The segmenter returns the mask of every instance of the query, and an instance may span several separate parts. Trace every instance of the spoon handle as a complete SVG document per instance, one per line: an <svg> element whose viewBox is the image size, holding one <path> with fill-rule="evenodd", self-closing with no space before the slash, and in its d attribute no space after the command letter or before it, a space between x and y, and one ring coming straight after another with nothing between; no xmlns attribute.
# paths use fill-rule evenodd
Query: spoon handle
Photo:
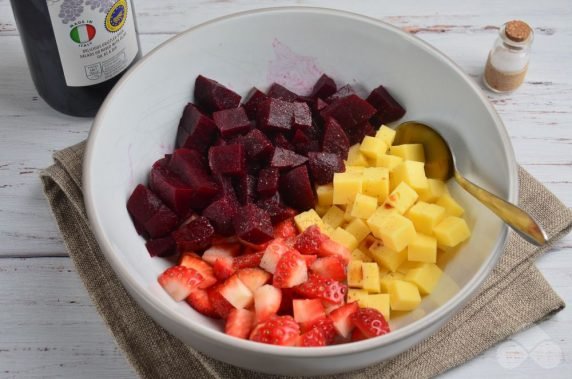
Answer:
<svg viewBox="0 0 572 379"><path fill-rule="evenodd" d="M492 211L519 234L523 238L534 245L541 246L545 244L547 238L545 233L541 226L527 213L518 207L508 202L489 192L465 178L455 169L454 177L458 184L478 200Z"/></svg>

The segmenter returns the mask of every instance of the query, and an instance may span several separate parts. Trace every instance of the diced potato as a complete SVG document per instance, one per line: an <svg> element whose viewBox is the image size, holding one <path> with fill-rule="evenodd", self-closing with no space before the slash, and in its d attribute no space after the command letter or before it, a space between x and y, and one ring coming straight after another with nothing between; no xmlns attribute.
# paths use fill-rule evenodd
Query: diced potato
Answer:
<svg viewBox="0 0 572 379"><path fill-rule="evenodd" d="M362 275L363 273L362 288L366 290L371 293L379 293L380 289L380 285L379 270L377 263L373 262L362 262Z"/></svg>
<svg viewBox="0 0 572 379"><path fill-rule="evenodd" d="M452 216L460 217L464 214L464 210L458 203L455 199L447 193L444 193L436 202L436 204L444 208L447 215Z"/></svg>
<svg viewBox="0 0 572 379"><path fill-rule="evenodd" d="M376 210L367 220L367 223L371 231L375 237L380 238L381 233L380 229L383 219L390 215L394 213L399 213L394 207L390 206L387 208L383 206L379 206Z"/></svg>
<svg viewBox="0 0 572 379"><path fill-rule="evenodd" d="M424 190L428 188L428 183L423 162L411 161L406 160L400 164L391 172L390 179L391 188L394 189L403 181L416 191Z"/></svg>
<svg viewBox="0 0 572 379"><path fill-rule="evenodd" d="M431 293L437 284L442 275L442 271L436 264L430 263L424 263L422 266L409 270L405 277L405 280L414 284L418 287L421 294L423 295L427 295Z"/></svg>
<svg viewBox="0 0 572 379"><path fill-rule="evenodd" d="M418 287L412 283L402 280L393 280L389 285L390 306L392 311L409 311L415 309L420 304L421 298Z"/></svg>
<svg viewBox="0 0 572 379"><path fill-rule="evenodd" d="M375 136L375 138L379 138L379 139L383 140L388 147L392 146L396 133L396 131L384 125L382 125L377 132Z"/></svg>
<svg viewBox="0 0 572 379"><path fill-rule="evenodd" d="M348 152L348 157L346 163L347 165L354 166L368 166L368 162L365 156L361 153L360 148L360 144L356 144L352 146L351 146Z"/></svg>
<svg viewBox="0 0 572 379"><path fill-rule="evenodd" d="M436 225L444 219L445 215L445 209L442 207L435 204L431 204L421 201L412 206L406 214L406 215L414 224L416 231L429 235L433 235L433 230Z"/></svg>
<svg viewBox="0 0 572 379"><path fill-rule="evenodd" d="M349 165L345 167L345 172L352 173L359 173L359 174L363 173L366 168L367 167L361 166L349 166Z"/></svg>
<svg viewBox="0 0 572 379"><path fill-rule="evenodd" d="M374 163L376 167L382 167L387 168L390 172L397 166L401 163L403 162L403 158L397 156L391 155L386 155L388 154L381 156L380 156L376 159Z"/></svg>
<svg viewBox="0 0 572 379"><path fill-rule="evenodd" d="M383 206L388 207L387 205L392 206L397 209L400 214L404 214L416 201L418 199L418 195L406 182L401 182L391 193L384 202Z"/></svg>
<svg viewBox="0 0 572 379"><path fill-rule="evenodd" d="M377 209L377 198L359 193L355 197L351 213L351 217L366 219L370 217Z"/></svg>
<svg viewBox="0 0 572 379"><path fill-rule="evenodd" d="M469 238L471 234L470 230L465 220L461 218L452 216L448 216L435 227L433 231L438 243L447 247L454 247Z"/></svg>
<svg viewBox="0 0 572 379"><path fill-rule="evenodd" d="M353 201L357 194L361 192L362 188L362 176L357 173L342 173L334 173L333 186L334 187L333 194L333 204L347 204L353 202Z"/></svg>
<svg viewBox="0 0 572 379"><path fill-rule="evenodd" d="M354 249L351 254L351 260L359 260L363 262L373 262L373 260L370 256L365 253L360 249Z"/></svg>
<svg viewBox="0 0 572 379"><path fill-rule="evenodd" d="M358 242L355 237L344 229L338 226L330 237L336 242L347 248L351 251L357 248Z"/></svg>
<svg viewBox="0 0 572 379"><path fill-rule="evenodd" d="M419 199L426 202L431 203L435 202L440 197L444 194L448 192L446 184L442 181L437 179L427 178L427 184L428 184L427 188L418 190Z"/></svg>
<svg viewBox="0 0 572 379"><path fill-rule="evenodd" d="M400 251L406 248L410 241L414 240L416 233L413 223L410 220L399 214L392 214L383 219L379 230L381 236L377 237L382 239L383 243L386 247L395 251Z"/></svg>
<svg viewBox="0 0 572 379"><path fill-rule="evenodd" d="M369 167L364 170L362 175L362 193L366 195L376 197L379 203L381 203L385 200L389 193L389 187L390 183L389 178L389 170L383 167Z"/></svg>
<svg viewBox="0 0 572 379"><path fill-rule="evenodd" d="M395 251L388 248L381 243L377 243L370 247L370 254L373 259L380 265L386 268L391 272L395 272L400 265L407 259L407 249L403 249L400 251Z"/></svg>
<svg viewBox="0 0 572 379"><path fill-rule="evenodd" d="M424 264L420 262L415 262L406 260L397 268L396 272L406 275L411 269L420 267L420 266Z"/></svg>
<svg viewBox="0 0 572 379"><path fill-rule="evenodd" d="M386 294L370 294L364 297L362 301L366 304L363 307L376 309L383 315L386 321L390 321L390 298L389 294L385 293Z"/></svg>
<svg viewBox="0 0 572 379"><path fill-rule="evenodd" d="M318 225L319 229L320 227L321 232L328 236L331 239L335 231L335 228L331 227L330 225L323 223L322 225Z"/></svg>
<svg viewBox="0 0 572 379"><path fill-rule="evenodd" d="M314 209L310 209L310 210L300 213L294 217L295 224L300 232L302 232L309 227L313 225L318 225L316 226L323 227L323 222L319 215Z"/></svg>
<svg viewBox="0 0 572 379"><path fill-rule="evenodd" d="M356 288L363 288L363 280L362 261L356 260L357 261L351 260L347 267L347 282L349 287Z"/></svg>
<svg viewBox="0 0 572 379"><path fill-rule="evenodd" d="M345 222L350 222L353 220L353 216L352 218L351 214L353 207L353 201L350 203L349 203L345 206L344 219Z"/></svg>
<svg viewBox="0 0 572 379"><path fill-rule="evenodd" d="M326 213L331 207L326 205L326 206L318 204L317 204L314 209L315 209L319 216L323 217Z"/></svg>
<svg viewBox="0 0 572 379"><path fill-rule="evenodd" d="M327 211L322 217L323 222L328 225L335 229L336 228L340 226L344 221L344 214L345 212L343 210L336 206L331 206Z"/></svg>
<svg viewBox="0 0 572 379"><path fill-rule="evenodd" d="M370 233L369 227L367 226L366 222L358 218L353 219L345 228L345 230L354 236L360 244Z"/></svg>
<svg viewBox="0 0 572 379"><path fill-rule="evenodd" d="M405 277L405 275L401 273L398 272L392 273L391 272L386 275L380 277L380 291L383 293L389 293L389 285L392 281L397 280L403 280Z"/></svg>
<svg viewBox="0 0 572 379"><path fill-rule="evenodd" d="M425 158L424 149L422 144L402 144L404 145L392 146L390 148L390 154L395 156L399 156L405 160L411 160L421 162L425 162Z"/></svg>
<svg viewBox="0 0 572 379"><path fill-rule="evenodd" d="M360 146L360 152L368 158L374 160L375 160L380 156L385 155L388 149L388 147L383 140L373 137L369 136L365 136Z"/></svg>
<svg viewBox="0 0 572 379"><path fill-rule="evenodd" d="M432 263L436 263L437 259L437 242L435 238L430 236L425 235L418 232L414 239L410 241L408 247L407 251L408 253L407 258L409 261L420 262Z"/></svg>
<svg viewBox="0 0 572 379"><path fill-rule="evenodd" d="M348 289L347 298L347 303L354 302L354 301L358 303L358 306L363 308L367 307L367 298L369 295L368 291L361 289L350 288Z"/></svg>
<svg viewBox="0 0 572 379"><path fill-rule="evenodd" d="M331 184L326 184L328 185L323 185L317 186L316 190L317 196L318 204L324 206L328 206L333 204L333 185Z"/></svg>

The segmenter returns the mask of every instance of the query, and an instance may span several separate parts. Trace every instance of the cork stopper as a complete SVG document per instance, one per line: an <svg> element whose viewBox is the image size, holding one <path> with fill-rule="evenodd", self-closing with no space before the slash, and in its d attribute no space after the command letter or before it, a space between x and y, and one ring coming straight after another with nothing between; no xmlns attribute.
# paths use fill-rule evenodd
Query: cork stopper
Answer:
<svg viewBox="0 0 572 379"><path fill-rule="evenodd" d="M519 20L512 20L507 23L505 27L505 33L507 37L511 40L515 42L522 42L528 39L531 33L531 29L529 25L523 21Z"/></svg>

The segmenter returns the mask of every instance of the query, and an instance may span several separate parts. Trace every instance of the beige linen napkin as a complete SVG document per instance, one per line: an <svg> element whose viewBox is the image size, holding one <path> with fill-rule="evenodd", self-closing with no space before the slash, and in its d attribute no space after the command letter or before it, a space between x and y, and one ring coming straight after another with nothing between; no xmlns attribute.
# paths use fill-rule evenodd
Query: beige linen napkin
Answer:
<svg viewBox="0 0 572 379"><path fill-rule="evenodd" d="M337 376L341 378L426 378L434 376L471 359L516 332L562 309L564 304L533 264L534 259L548 249L550 245L568 233L572 225L572 212L542 185L520 168L520 205L543 225L550 239L548 247L538 249L511 233L505 250L498 264L481 288L477 296L436 334L393 359L359 371ZM70 255L82 280L99 312L126 356L142 378L242 378L247 379L268 378L269 376L241 369L210 359L187 346L160 327L130 297L105 259L90 229L84 206L81 182L85 142L54 153L55 164L41 173L44 190Z"/></svg>

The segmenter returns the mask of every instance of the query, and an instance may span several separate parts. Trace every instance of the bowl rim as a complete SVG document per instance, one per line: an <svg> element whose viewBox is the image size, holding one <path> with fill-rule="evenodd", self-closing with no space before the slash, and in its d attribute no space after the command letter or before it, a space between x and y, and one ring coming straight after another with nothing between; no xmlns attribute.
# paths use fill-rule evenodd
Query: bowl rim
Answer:
<svg viewBox="0 0 572 379"><path fill-rule="evenodd" d="M159 52L163 47L200 29L220 22L254 15L280 13L311 13L357 20L389 31L437 57L459 75L474 91L491 116L499 133L509 171L509 184L508 201L516 203L518 196L518 174L515 154L507 130L495 109L475 82L454 62L442 52L423 40L379 19L348 11L321 7L297 6L259 8L230 14L212 19L189 28L175 35L153 49L125 73L106 98L95 118L88 138L83 166L83 189L85 193L85 204L89 221L103 253L120 280L131 293L135 293L136 302L145 302L144 310L151 308L163 318L171 320L179 327L188 328L192 332L217 344L261 354L305 358L331 357L373 350L407 339L417 332L451 316L457 310L471 299L492 270L499 258L507 241L508 227L503 223L500 235L489 257L470 281L445 303L429 314L400 329L376 338L351 343L315 348L288 347L263 344L231 337L210 327L199 324L169 308L163 306L153 299L146 288L140 286L116 255L115 249L104 232L99 214L94 202L94 187L95 179L90 168L93 164L95 146L99 132L103 126L102 119L114 97L148 59ZM157 317L150 313L153 319L157 321Z"/></svg>

